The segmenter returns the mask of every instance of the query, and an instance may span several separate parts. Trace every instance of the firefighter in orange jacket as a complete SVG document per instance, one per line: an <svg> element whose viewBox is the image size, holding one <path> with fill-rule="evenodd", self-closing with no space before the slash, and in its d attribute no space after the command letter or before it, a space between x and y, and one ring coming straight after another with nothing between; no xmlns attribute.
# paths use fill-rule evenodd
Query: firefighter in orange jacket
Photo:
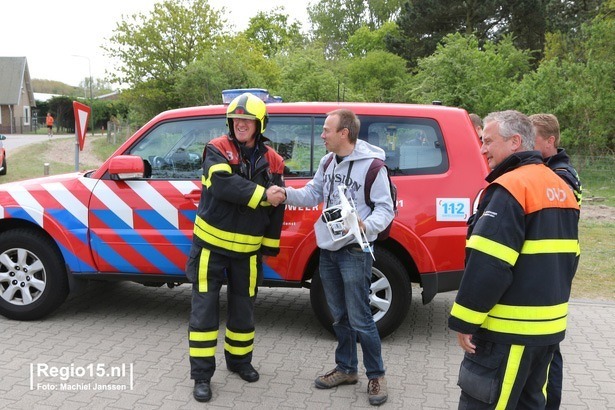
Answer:
<svg viewBox="0 0 615 410"><path fill-rule="evenodd" d="M227 369L249 382L256 382L260 376L251 363L255 331L253 313L258 284L262 281L262 255L277 256L285 206L278 206L284 199L284 194L269 188L283 185L283 158L265 143L264 133L268 120L265 103L251 93L245 93L232 100L227 109L227 122L229 134L214 139L207 144L204 155L201 197L196 216L192 246L187 264L186 275L193 284L191 313L189 321L189 342L191 378L195 380L193 394L196 401L209 401L211 397L210 380L215 370L215 356L219 324L219 292L226 277L228 283L228 306L224 350Z"/></svg>
<svg viewBox="0 0 615 410"><path fill-rule="evenodd" d="M468 231L465 272L449 320L449 327L458 332L458 341L465 353L461 366L458 383L462 390L459 407L471 409L545 409L546 399L543 388L546 384L548 367L558 343L564 339L571 283L577 268L579 255L578 227L579 209L575 197L564 181L543 164L541 153L534 150L534 130L528 117L516 111L504 111L490 114L486 117L481 152L485 155L492 170L486 180L491 183L482 194L477 212L472 218Z"/></svg>

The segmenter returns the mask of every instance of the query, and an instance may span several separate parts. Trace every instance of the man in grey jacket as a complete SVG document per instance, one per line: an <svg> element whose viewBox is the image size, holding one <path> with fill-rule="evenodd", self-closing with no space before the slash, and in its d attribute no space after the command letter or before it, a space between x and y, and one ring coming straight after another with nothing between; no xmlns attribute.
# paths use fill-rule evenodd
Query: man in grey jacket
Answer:
<svg viewBox="0 0 615 410"><path fill-rule="evenodd" d="M334 320L333 326L338 342L335 355L336 365L335 369L317 378L314 385L318 388L326 389L345 384L355 384L358 380L357 337L361 344L368 382L368 397L371 405L380 405L388 399L384 367L381 352L381 341L369 305L369 296L371 281L372 257L368 250L362 249L353 236L335 241L323 217L314 224L317 243L320 249L320 261L319 270L328 305ZM354 201L359 218L359 225L371 244L394 218L394 210L385 166L381 168L369 193L374 209L366 204L364 188L366 174L374 159L385 160L384 150L358 139L360 121L352 111L340 109L327 114L321 136L329 153L322 158L314 178L301 189L285 188L286 204L309 207L323 203L323 209L340 204L339 185L346 185L346 196Z"/></svg>

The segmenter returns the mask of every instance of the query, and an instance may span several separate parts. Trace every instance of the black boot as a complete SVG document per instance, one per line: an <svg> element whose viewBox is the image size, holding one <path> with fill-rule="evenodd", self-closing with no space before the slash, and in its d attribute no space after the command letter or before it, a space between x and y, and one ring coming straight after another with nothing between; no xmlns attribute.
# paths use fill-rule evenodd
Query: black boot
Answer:
<svg viewBox="0 0 615 410"><path fill-rule="evenodd" d="M210 386L210 381L206 380L196 380L193 391L193 395L195 399L200 402L208 402L212 398L212 394Z"/></svg>
<svg viewBox="0 0 615 410"><path fill-rule="evenodd" d="M255 382L259 380L259 374L249 362L248 364L244 364L239 367L232 367L227 365L227 369L232 372L237 373L243 380L251 383Z"/></svg>

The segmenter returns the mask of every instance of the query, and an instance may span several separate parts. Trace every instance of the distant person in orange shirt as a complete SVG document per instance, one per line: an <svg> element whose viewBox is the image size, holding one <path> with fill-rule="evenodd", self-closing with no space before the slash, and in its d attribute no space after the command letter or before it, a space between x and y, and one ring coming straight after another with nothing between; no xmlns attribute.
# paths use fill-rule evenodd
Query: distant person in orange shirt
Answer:
<svg viewBox="0 0 615 410"><path fill-rule="evenodd" d="M50 139L53 135L53 129L54 119L49 112L48 114L47 112L46 121L46 125L48 129L48 136Z"/></svg>

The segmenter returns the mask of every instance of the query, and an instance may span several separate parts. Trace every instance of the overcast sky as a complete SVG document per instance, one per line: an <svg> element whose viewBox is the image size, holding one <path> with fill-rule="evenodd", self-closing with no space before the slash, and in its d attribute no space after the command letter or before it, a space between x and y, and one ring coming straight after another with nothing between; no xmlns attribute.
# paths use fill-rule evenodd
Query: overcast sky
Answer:
<svg viewBox="0 0 615 410"><path fill-rule="evenodd" d="M149 14L154 4L163 0L54 0L48 1L36 0L2 0L0 11L2 23L0 27L0 56L27 56L29 70L32 78L53 80L76 86L89 76L90 69L93 78L104 78L106 69L110 71L111 67L100 47L112 34L113 30L122 17L138 13ZM209 0L209 4L216 9L226 8L226 20L240 30L246 29L249 19L259 11L268 11L278 6L283 6L287 15L303 24L303 29L307 30L307 6L316 0Z"/></svg>

